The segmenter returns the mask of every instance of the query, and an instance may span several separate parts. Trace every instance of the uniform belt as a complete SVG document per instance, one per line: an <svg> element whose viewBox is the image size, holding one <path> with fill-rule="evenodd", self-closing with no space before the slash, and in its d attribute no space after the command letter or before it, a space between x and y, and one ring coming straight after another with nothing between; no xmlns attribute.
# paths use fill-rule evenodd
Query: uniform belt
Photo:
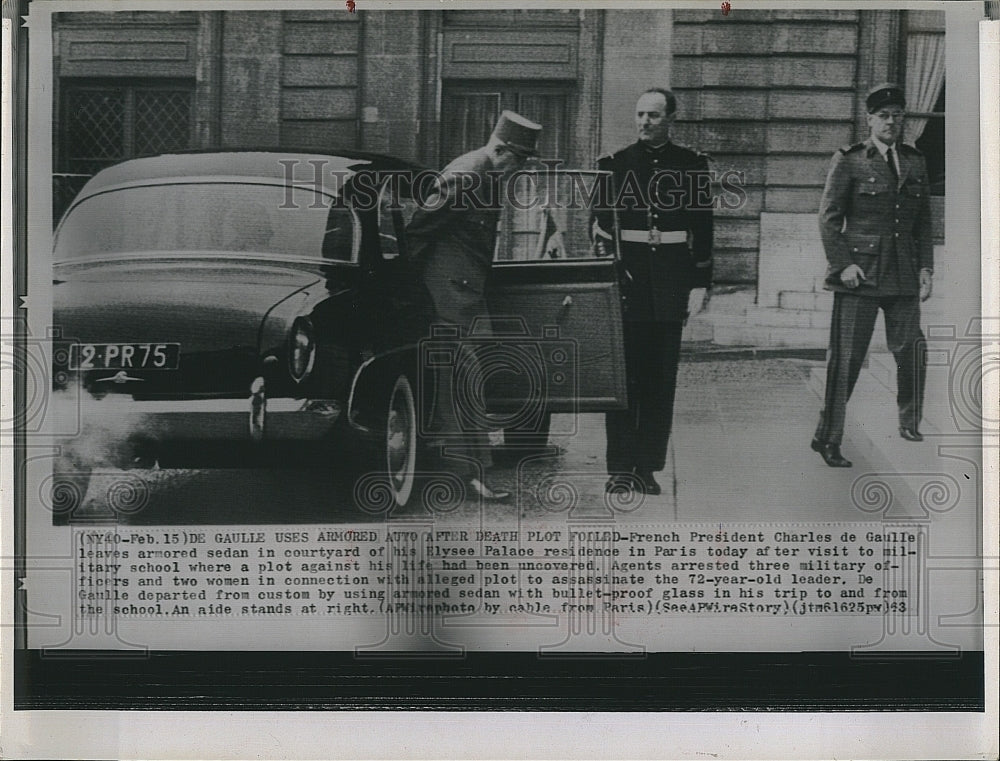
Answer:
<svg viewBox="0 0 1000 761"><path fill-rule="evenodd" d="M663 244L687 243L687 232L682 230L678 231L661 231L654 229L649 230L621 230L621 239L623 242L638 243L645 243L654 245Z"/></svg>

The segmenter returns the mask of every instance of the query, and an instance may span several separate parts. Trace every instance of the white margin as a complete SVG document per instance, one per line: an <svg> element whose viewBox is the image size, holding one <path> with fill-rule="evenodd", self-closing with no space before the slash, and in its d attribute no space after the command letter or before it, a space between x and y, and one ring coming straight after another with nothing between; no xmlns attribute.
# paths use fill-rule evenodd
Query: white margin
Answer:
<svg viewBox="0 0 1000 761"><path fill-rule="evenodd" d="M986 572L987 711L983 714L940 713L678 714L549 713L343 712L339 713L12 711L7 700L3 702L3 733L0 754L3 758L57 757L70 758L393 758L668 758L985 758L996 758L997 706L997 573ZM981 23L980 64L983 105L983 220L983 312L998 315L1000 193L998 180L999 82L985 72L1000 71L1000 22ZM3 194L0 201L3 216L2 305L5 313L13 298L11 193L12 151L12 29L5 19L3 31ZM6 484L12 483L12 451L0 442L0 488L5 522L8 518ZM997 420L998 378L985 373L983 380L984 420ZM984 462L984 506L997 505L995 458ZM4 699L11 695L9 648L11 629L1 625ZM214 9L275 9L273 1L232 0L212 4ZM369 8L442 8L442 2L357 2ZM12 403L11 368L0 367L0 398L5 414ZM995 507L984 531L986 558L997 559ZM79 10L80 2L36 2L31 13ZM735 0L738 7L802 8L803 1L757 3L752 0ZM9 611L11 573L0 570L0 609ZM122 10L138 3L126 1L87 4L88 10ZM155 0L140 3L143 10L176 9L178 3ZM906 3L907 7L940 10L958 3ZM296 8L330 9L342 3L295 3ZM824 8L858 8L860 3L829 0ZM11 536L1 532L3 557L12 557ZM625 2L617 7L665 7L661 2ZM563 3L539 0L532 7L557 7ZM464 7L487 8L487 3L463 3ZM705 1L704 8L717 8L717 3Z"/></svg>

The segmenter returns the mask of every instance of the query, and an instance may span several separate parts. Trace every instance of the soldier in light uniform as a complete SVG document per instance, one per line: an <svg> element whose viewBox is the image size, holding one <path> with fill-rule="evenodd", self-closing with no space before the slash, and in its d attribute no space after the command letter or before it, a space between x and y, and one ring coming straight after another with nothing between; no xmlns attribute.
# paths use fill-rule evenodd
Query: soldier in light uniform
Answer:
<svg viewBox="0 0 1000 761"><path fill-rule="evenodd" d="M435 323L454 327L464 337L474 322L489 317L486 295L501 209L502 184L492 181L523 167L529 157L536 155L536 146L542 127L514 112L503 111L486 145L457 158L443 169L436 199L415 213L407 229L412 252L421 270L423 282L433 302ZM454 380L441 370L436 373L433 424L442 444L454 455L447 461L473 496L485 501L503 501L510 496L509 492L491 488L483 481L483 474L492 465L487 432L483 430L463 430L457 406L463 403L461 395L455 393ZM464 353L463 359L470 368L477 362L474 354ZM474 192L463 195L461 188L472 188ZM468 370L469 377L476 377L474 370Z"/></svg>
<svg viewBox="0 0 1000 761"><path fill-rule="evenodd" d="M668 135L676 114L676 98L670 91L654 87L640 96L636 106L637 142L598 161L598 168L614 173L620 240L626 279L623 285L624 309L624 337L630 408L606 414L608 491L636 489L652 495L662 492L653 475L664 468L671 427L682 330L686 319L706 307L712 280L712 247L713 227L711 185L706 156L671 142ZM612 227L607 215L598 215L596 236L607 238Z"/></svg>
<svg viewBox="0 0 1000 761"><path fill-rule="evenodd" d="M919 428L922 412L926 356L920 344L925 340L920 328L920 303L931 295L933 264L928 175L924 158L918 149L901 142L905 112L905 98L901 88L888 82L873 89L865 100L870 137L865 142L840 149L833 157L821 203L819 218L821 235L828 263L827 288L834 291L824 408L811 445L831 468L852 466L840 451L848 402L866 355L879 309L884 313L888 345L897 362L897 405L900 437L908 441L922 441Z"/></svg>

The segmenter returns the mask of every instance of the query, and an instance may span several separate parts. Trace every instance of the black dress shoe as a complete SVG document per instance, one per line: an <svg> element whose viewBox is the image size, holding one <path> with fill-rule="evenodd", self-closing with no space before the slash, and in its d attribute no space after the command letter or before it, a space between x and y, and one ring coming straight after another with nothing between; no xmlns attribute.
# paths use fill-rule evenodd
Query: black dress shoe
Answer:
<svg viewBox="0 0 1000 761"><path fill-rule="evenodd" d="M492 489L478 479L474 478L469 480L468 487L471 494L485 502L503 502L508 501L511 495L509 491Z"/></svg>
<svg viewBox="0 0 1000 761"><path fill-rule="evenodd" d="M662 489L655 479L652 471L644 471L636 470L635 475L642 492L648 495L661 495Z"/></svg>
<svg viewBox="0 0 1000 761"><path fill-rule="evenodd" d="M840 468L852 467L853 463L845 458L840 451L839 444L833 444L823 443L814 439L811 444L811 448L820 454L826 464L831 467L842 467Z"/></svg>
<svg viewBox="0 0 1000 761"><path fill-rule="evenodd" d="M900 436L905 440L912 442L920 442L924 440L923 435L918 432L915 428L900 426L899 431Z"/></svg>

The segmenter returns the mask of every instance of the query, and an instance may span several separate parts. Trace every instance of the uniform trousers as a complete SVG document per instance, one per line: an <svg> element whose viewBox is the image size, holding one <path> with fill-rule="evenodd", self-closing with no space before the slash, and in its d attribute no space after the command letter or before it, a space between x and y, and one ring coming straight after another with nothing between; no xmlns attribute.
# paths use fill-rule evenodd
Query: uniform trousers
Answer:
<svg viewBox="0 0 1000 761"><path fill-rule="evenodd" d="M844 428L847 403L852 393L867 353L879 308L884 312L887 344L895 359L897 367L897 403L900 425L917 431L922 415L925 379L926 353L923 346L924 336L920 328L920 304L917 296L861 296L851 293L835 292L832 316L824 406L814 438L817 442L840 445Z"/></svg>
<svg viewBox="0 0 1000 761"><path fill-rule="evenodd" d="M629 409L605 413L607 447L606 452L607 471L612 475L632 472L655 472L664 468L671 429L683 322L627 321L623 323L624 342L629 398Z"/></svg>
<svg viewBox="0 0 1000 761"><path fill-rule="evenodd" d="M424 368L424 379L430 372L432 397L422 401L430 404L430 414L422 417L428 424L424 431L429 446L437 447L443 458L442 465L462 479L483 478L484 471L493 465L488 434L483 420L485 414L476 380L483 376L474 346L491 335L488 307L484 294L487 267L478 266L480 261L473 253L459 245L438 241L426 255L423 264L423 280L433 303L435 329L444 328L449 337L445 342L453 349L451 362ZM469 329L475 323L476 336L470 340Z"/></svg>

